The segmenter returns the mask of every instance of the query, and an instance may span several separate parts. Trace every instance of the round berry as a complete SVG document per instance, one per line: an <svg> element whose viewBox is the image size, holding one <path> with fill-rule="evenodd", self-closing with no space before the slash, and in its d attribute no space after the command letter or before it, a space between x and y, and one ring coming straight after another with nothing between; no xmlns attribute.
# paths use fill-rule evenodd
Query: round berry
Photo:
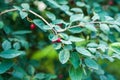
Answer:
<svg viewBox="0 0 120 80"><path fill-rule="evenodd" d="M30 26L31 31L32 30L36 28L35 24L32 23Z"/></svg>
<svg viewBox="0 0 120 80"><path fill-rule="evenodd" d="M61 38L59 38L55 41L57 42L61 42Z"/></svg>
<svg viewBox="0 0 120 80"><path fill-rule="evenodd" d="M57 41L57 43L61 42L61 38L56 39L58 40L52 41L52 43L56 43Z"/></svg>
<svg viewBox="0 0 120 80"><path fill-rule="evenodd" d="M56 25L58 25L58 26L62 27L62 23L60 23Z"/></svg>
<svg viewBox="0 0 120 80"><path fill-rule="evenodd" d="M113 5L113 1L111 0L110 0L108 4L111 5Z"/></svg>

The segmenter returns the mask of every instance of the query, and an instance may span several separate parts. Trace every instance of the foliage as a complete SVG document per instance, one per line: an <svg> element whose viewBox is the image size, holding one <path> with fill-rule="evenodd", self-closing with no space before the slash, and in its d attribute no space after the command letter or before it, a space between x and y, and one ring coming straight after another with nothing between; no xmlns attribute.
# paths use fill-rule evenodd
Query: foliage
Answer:
<svg viewBox="0 0 120 80"><path fill-rule="evenodd" d="M17 1L9 0L0 0L0 12L1 10L0 17L0 41L1 45L0 52L0 71L1 77L0 75L0 80L58 80L112 80L116 80L116 78L108 72L104 70L103 64L107 58L112 63L116 58L120 60L120 34L119 36L120 30L120 0L108 0L110 1L102 0L42 0L38 1L30 0L15 0Z"/></svg>

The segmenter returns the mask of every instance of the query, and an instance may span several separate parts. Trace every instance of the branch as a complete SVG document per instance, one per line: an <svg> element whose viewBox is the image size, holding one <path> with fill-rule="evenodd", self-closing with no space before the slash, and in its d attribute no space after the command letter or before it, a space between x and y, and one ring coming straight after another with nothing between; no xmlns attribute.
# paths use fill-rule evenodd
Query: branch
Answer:
<svg viewBox="0 0 120 80"><path fill-rule="evenodd" d="M17 11L17 9L9 9L11 10L6 10L0 13L0 16L6 13L10 12Z"/></svg>
<svg viewBox="0 0 120 80"><path fill-rule="evenodd" d="M50 27L51 27L54 33L57 34L57 32L48 21L43 18L43 17L31 10L28 10L28 11L24 9L22 9L22 11L26 11L30 13L31 13L39 18L43 21ZM17 11L17 9L8 9L10 10L6 10L0 13L0 16L6 13L10 12Z"/></svg>

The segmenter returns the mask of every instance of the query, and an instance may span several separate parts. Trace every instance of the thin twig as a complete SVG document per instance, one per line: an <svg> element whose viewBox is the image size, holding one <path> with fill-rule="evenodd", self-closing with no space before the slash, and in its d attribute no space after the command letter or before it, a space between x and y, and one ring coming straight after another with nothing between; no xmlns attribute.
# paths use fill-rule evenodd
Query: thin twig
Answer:
<svg viewBox="0 0 120 80"><path fill-rule="evenodd" d="M52 26L49 22L48 24L48 21L43 18L43 17L31 10L28 10L29 13L31 13L36 16L42 20L50 27L51 27L54 33L57 34L57 32ZM17 11L17 9L8 9L10 10L6 10L0 13L0 16L6 13L10 12ZM26 11L24 8L23 11Z"/></svg>
<svg viewBox="0 0 120 80"><path fill-rule="evenodd" d="M6 10L0 13L0 16L6 13L16 11L18 9L8 9L10 10Z"/></svg>

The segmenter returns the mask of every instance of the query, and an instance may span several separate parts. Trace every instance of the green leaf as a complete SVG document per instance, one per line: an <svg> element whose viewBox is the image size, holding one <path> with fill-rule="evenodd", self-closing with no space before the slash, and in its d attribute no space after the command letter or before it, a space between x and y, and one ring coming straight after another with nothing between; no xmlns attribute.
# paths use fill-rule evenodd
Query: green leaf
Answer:
<svg viewBox="0 0 120 80"><path fill-rule="evenodd" d="M111 50L116 53L120 54L120 42L114 42L116 43L112 43L110 46L110 50Z"/></svg>
<svg viewBox="0 0 120 80"><path fill-rule="evenodd" d="M69 40L61 40L61 42L68 45L68 44L72 44L73 43Z"/></svg>
<svg viewBox="0 0 120 80"><path fill-rule="evenodd" d="M4 24L1 20L0 22L0 29L2 29L4 25Z"/></svg>
<svg viewBox="0 0 120 80"><path fill-rule="evenodd" d="M63 33L60 33L59 36L65 40L69 40L67 39L69 38L67 34Z"/></svg>
<svg viewBox="0 0 120 80"><path fill-rule="evenodd" d="M26 18L28 15L28 13L26 12L20 11L20 15L22 19Z"/></svg>
<svg viewBox="0 0 120 80"><path fill-rule="evenodd" d="M0 74L2 74L6 72L8 70L13 66L13 62L10 60L6 60L2 62L0 62Z"/></svg>
<svg viewBox="0 0 120 80"><path fill-rule="evenodd" d="M89 51L84 48L80 47L76 47L77 52L78 52L83 55L91 57L92 55Z"/></svg>
<svg viewBox="0 0 120 80"><path fill-rule="evenodd" d="M71 11L83 13L82 9L80 8L72 8Z"/></svg>
<svg viewBox="0 0 120 80"><path fill-rule="evenodd" d="M104 33L108 34L110 31L110 29L108 25L106 24L100 24L100 28Z"/></svg>
<svg viewBox="0 0 120 80"><path fill-rule="evenodd" d="M15 42L13 45L13 48L17 50L21 48L20 43L19 42Z"/></svg>
<svg viewBox="0 0 120 80"><path fill-rule="evenodd" d="M100 16L96 13L95 12L93 13L94 15L92 18L93 21L101 19L100 18Z"/></svg>
<svg viewBox="0 0 120 80"><path fill-rule="evenodd" d="M28 68L28 72L31 76L34 75L35 71L35 68L31 65L29 65Z"/></svg>
<svg viewBox="0 0 120 80"><path fill-rule="evenodd" d="M16 35L21 35L28 34L32 33L32 31L26 30L22 30L20 31L16 31L11 34Z"/></svg>
<svg viewBox="0 0 120 80"><path fill-rule="evenodd" d="M82 33L80 32L84 31L84 29L79 27L75 27L73 28L69 28L68 31L70 31L72 33Z"/></svg>
<svg viewBox="0 0 120 80"><path fill-rule="evenodd" d="M52 20L56 20L56 16L54 14L50 12L46 12L47 17L51 20L54 21Z"/></svg>
<svg viewBox="0 0 120 80"><path fill-rule="evenodd" d="M85 61L86 66L90 68L95 69L97 70L99 67L99 66L94 60L90 58L86 58Z"/></svg>
<svg viewBox="0 0 120 80"><path fill-rule="evenodd" d="M63 11L69 11L69 6L67 5L62 5L61 8Z"/></svg>
<svg viewBox="0 0 120 80"><path fill-rule="evenodd" d="M38 26L41 30L46 31L43 27L45 24L43 23L44 22L38 19L34 19L33 22L34 24Z"/></svg>
<svg viewBox="0 0 120 80"><path fill-rule="evenodd" d="M15 58L15 57L25 54L25 52L24 51L20 51L9 49L10 50L3 51L0 53L0 57L7 59Z"/></svg>
<svg viewBox="0 0 120 80"><path fill-rule="evenodd" d="M71 15L70 18L70 22L81 21L83 18L83 14L73 14L75 15Z"/></svg>
<svg viewBox="0 0 120 80"><path fill-rule="evenodd" d="M17 6L12 6L19 11L22 11L21 7Z"/></svg>
<svg viewBox="0 0 120 80"><path fill-rule="evenodd" d="M22 67L18 66L14 66L14 69L12 73L12 76L16 78L23 79L23 77L27 75L27 74Z"/></svg>
<svg viewBox="0 0 120 80"><path fill-rule="evenodd" d="M56 50L61 49L62 46L61 43L56 43L54 44L53 45L53 46Z"/></svg>
<svg viewBox="0 0 120 80"><path fill-rule="evenodd" d="M10 42L7 40L5 40L2 44L2 48L5 50L7 50L11 48L12 47Z"/></svg>
<svg viewBox="0 0 120 80"><path fill-rule="evenodd" d="M74 52L70 54L70 60L72 64L75 69L79 67L80 65L80 58L78 54L79 53Z"/></svg>
<svg viewBox="0 0 120 80"><path fill-rule="evenodd" d="M120 34L120 27L117 25L110 25L110 27L115 28Z"/></svg>
<svg viewBox="0 0 120 80"><path fill-rule="evenodd" d="M46 75L43 73L38 73L33 77L36 79L41 79L39 80L46 78Z"/></svg>
<svg viewBox="0 0 120 80"><path fill-rule="evenodd" d="M93 24L86 24L86 26L85 27L90 30L96 32L97 30Z"/></svg>
<svg viewBox="0 0 120 80"><path fill-rule="evenodd" d="M59 59L62 64L64 64L68 61L70 57L70 52L66 49L62 49L64 50L60 51L59 55Z"/></svg>
<svg viewBox="0 0 120 80"><path fill-rule="evenodd" d="M83 2L76 2L76 5L80 7L83 7L87 5Z"/></svg>
<svg viewBox="0 0 120 80"><path fill-rule="evenodd" d="M47 25L43 25L43 29L46 30L51 30L53 28Z"/></svg>
<svg viewBox="0 0 120 80"><path fill-rule="evenodd" d="M23 8L27 10L31 9L30 8L29 4L27 3L23 3L21 4L22 8Z"/></svg>
<svg viewBox="0 0 120 80"><path fill-rule="evenodd" d="M82 38L77 37L73 36L69 36L69 40L73 42L80 42L85 40Z"/></svg>
<svg viewBox="0 0 120 80"><path fill-rule="evenodd" d="M69 69L69 75L71 79L72 80L82 80L82 73L83 75L82 68L81 70L79 66L79 68L75 69L73 67Z"/></svg>

